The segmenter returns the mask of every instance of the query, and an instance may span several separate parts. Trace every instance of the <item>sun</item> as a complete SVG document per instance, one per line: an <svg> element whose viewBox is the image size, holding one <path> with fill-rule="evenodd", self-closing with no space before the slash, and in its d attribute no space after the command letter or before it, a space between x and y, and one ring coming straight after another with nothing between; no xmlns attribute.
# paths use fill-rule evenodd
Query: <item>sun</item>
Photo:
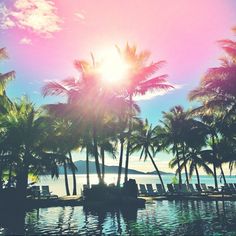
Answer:
<svg viewBox="0 0 236 236"><path fill-rule="evenodd" d="M118 53L112 52L106 52L102 57L101 64L100 68L101 78L103 82L108 84L109 85L118 85L122 84L127 77L128 75L129 65L123 60L122 59Z"/></svg>

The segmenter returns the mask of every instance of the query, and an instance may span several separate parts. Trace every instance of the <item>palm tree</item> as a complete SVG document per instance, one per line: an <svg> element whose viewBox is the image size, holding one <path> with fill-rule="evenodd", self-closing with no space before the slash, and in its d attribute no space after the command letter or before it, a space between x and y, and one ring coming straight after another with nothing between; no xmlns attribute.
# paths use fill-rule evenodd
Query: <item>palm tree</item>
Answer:
<svg viewBox="0 0 236 236"><path fill-rule="evenodd" d="M235 95L236 87L235 79L236 69L236 42L229 40L221 40L220 44L227 56L221 59L221 65L218 67L210 68L207 72L203 78L199 87L190 92L189 96L190 100L196 100L201 102L204 104L201 108L208 111L208 113L211 111L215 112L216 111L223 113L226 117L231 116L235 116L236 110L236 93Z"/></svg>
<svg viewBox="0 0 236 236"><path fill-rule="evenodd" d="M221 58L221 62L220 66L209 69L206 73L201 82L199 87L190 92L189 96L190 100L200 101L203 104L195 110L200 116L211 115L215 116L217 114L220 118L224 127L228 124L235 122L236 108L236 85L235 81L236 67L236 42L231 40L219 40L220 45L226 54L226 57ZM211 135L211 145L214 150L214 156L218 155L218 160L220 159L218 145L220 142L219 137L212 130ZM217 131L218 133L220 130L220 136L223 135L226 140L228 135L230 135L228 142L231 142L232 138L232 135L228 133L227 135L223 134L222 129ZM226 182L221 164L218 163L223 177L225 182ZM216 170L214 167L214 173Z"/></svg>
<svg viewBox="0 0 236 236"><path fill-rule="evenodd" d="M207 133L208 131L208 146L212 149L208 150L205 150L201 152L201 155L205 157L206 160L213 165L213 172L214 176L215 188L218 189L217 173L217 169L219 166L221 170L221 174L224 175L223 170L221 166L221 162L218 153L217 146L219 141L218 136L219 135L217 126L218 120L217 122L218 118L216 116L208 115L201 115L201 124L205 129ZM226 182L225 178L224 179Z"/></svg>
<svg viewBox="0 0 236 236"><path fill-rule="evenodd" d="M106 117L112 113L116 114L116 109L119 105L125 107L126 105L124 98L118 96L112 91L107 90L106 87L101 81L99 69L99 63L95 62L93 55L92 58L92 64L85 61L79 60L75 61L75 68L79 71L81 76L79 80L72 78L66 79L61 82L49 82L44 86L43 91L44 96L49 95L67 95L67 103L64 110L63 108L63 113L72 118L77 119L80 124L80 127L87 127L91 131L91 135L93 144L93 153L95 160L96 169L98 177L100 183L103 183L99 162L98 142L99 132L99 128L103 123ZM96 93L96 100L94 100L94 96ZM56 108L57 112L60 109ZM80 111L78 115L78 111Z"/></svg>
<svg viewBox="0 0 236 236"><path fill-rule="evenodd" d="M93 153L93 145L92 141L91 134L88 129L83 130L83 131L81 135L80 142L81 152L85 150L86 154L86 180L87 178L86 184L89 189L90 186L90 179L89 162L89 158Z"/></svg>
<svg viewBox="0 0 236 236"><path fill-rule="evenodd" d="M150 52L146 51L142 51L138 54L135 46L131 46L127 43L124 51L117 47L119 53L128 66L128 75L122 86L122 90L129 99L130 115L128 127L127 140L126 158L125 171L125 181L129 180L128 179L128 170L130 150L130 137L132 133L132 118L131 120L132 112L132 107L133 99L135 95L143 95L148 92L152 92L162 90L168 90L174 87L166 82L167 75L164 75L153 77L156 72L164 65L165 61L154 62L148 63L149 55L150 57Z"/></svg>
<svg viewBox="0 0 236 236"><path fill-rule="evenodd" d="M164 181L163 183L163 181L159 170L153 158L157 151L157 142L158 137L156 135L155 128L153 129L151 124L150 126L147 120L145 120L141 127L137 129L135 133L131 138L131 153L139 151L141 151L140 158L141 160L143 156L145 161L148 157L149 157L159 177L162 186L165 191Z"/></svg>
<svg viewBox="0 0 236 236"><path fill-rule="evenodd" d="M177 172L179 176L179 184L181 187L182 181L181 170L180 165L180 161L181 153L184 160L185 158L185 150L186 142L185 144L186 138L187 127L188 121L187 114L183 109L181 106L175 106L168 112L163 112L162 128L159 128L159 133L160 137L162 137L163 141L164 139L163 144L167 149L172 151L172 153L176 156L177 166L178 164ZM185 173L186 175L186 180L188 184L188 176L186 164L184 164Z"/></svg>
<svg viewBox="0 0 236 236"><path fill-rule="evenodd" d="M72 151L77 149L80 145L80 143L77 123L71 121L67 119L60 118L60 116L56 116L56 114L52 112L54 111L55 112L51 105L47 106L47 105L43 107L46 109L51 120L51 136L54 137L52 141L49 141L48 148L48 150L50 150L56 153L62 154L64 158L58 160L63 166L64 171L65 183L66 195L70 195L69 185L67 173L67 168L71 169L73 181L73 195L77 195L77 191L76 174L77 169L75 165L74 164L72 156Z"/></svg>
<svg viewBox="0 0 236 236"><path fill-rule="evenodd" d="M0 94L1 98L4 96L6 96L6 91L5 91L7 83L13 79L15 78L15 72L13 71L9 71L11 72L3 73L5 74L0 73ZM7 59L8 57L7 52L6 54L6 49L4 48L0 48L0 61L4 59Z"/></svg>
<svg viewBox="0 0 236 236"><path fill-rule="evenodd" d="M2 114L6 114L10 108L11 101L10 100L7 96L6 93L6 86L8 82L15 78L15 72L13 71L9 71L11 72L3 73L5 74L0 73L0 111ZM2 189L2 185L3 181L2 182L3 166L3 160L4 159L0 158L0 189ZM0 61L8 58L5 48L0 48Z"/></svg>
<svg viewBox="0 0 236 236"><path fill-rule="evenodd" d="M127 121L127 117L123 116L118 116L118 119L116 123L114 124L116 133L117 133L117 138L119 142L120 149L119 154L119 161L118 172L117 185L119 188L121 180L121 176L123 160L124 145L126 136Z"/></svg>
<svg viewBox="0 0 236 236"><path fill-rule="evenodd" d="M13 156L14 154L14 159L10 160L16 165L14 165L16 176L16 188L20 198L23 199L26 197L26 192L28 181L28 176L30 172L37 174L52 165L55 156L51 153L46 153L44 150L45 139L47 138L48 125L45 120L41 114L40 110L35 108L33 105L27 98L23 97L22 99L17 102L12 103L12 109L5 115L1 117L0 122L2 129L2 133L4 138L1 143L1 147L5 145L8 149L5 153L9 153Z"/></svg>

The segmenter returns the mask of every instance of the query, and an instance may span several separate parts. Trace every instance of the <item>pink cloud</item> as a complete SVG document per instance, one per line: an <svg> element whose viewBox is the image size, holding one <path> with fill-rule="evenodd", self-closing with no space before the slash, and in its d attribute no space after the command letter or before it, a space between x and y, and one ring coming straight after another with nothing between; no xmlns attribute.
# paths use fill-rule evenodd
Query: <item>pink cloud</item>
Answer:
<svg viewBox="0 0 236 236"><path fill-rule="evenodd" d="M21 39L19 43L24 45L28 45L32 44L32 42L30 38L25 37Z"/></svg>
<svg viewBox="0 0 236 236"><path fill-rule="evenodd" d="M14 5L12 9L7 9L5 5L2 5L0 12L0 28L4 29L16 27L24 29L28 29L36 33L46 37L50 37L53 33L61 30L60 24L62 21L57 14L57 9L53 1L49 0L17 0Z"/></svg>

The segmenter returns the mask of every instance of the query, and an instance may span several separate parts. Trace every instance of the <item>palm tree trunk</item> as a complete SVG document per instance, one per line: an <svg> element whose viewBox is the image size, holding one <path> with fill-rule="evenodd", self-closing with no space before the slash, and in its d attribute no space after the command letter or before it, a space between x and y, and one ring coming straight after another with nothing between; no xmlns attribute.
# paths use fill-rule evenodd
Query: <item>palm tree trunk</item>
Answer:
<svg viewBox="0 0 236 236"><path fill-rule="evenodd" d="M98 177L99 183L103 183L101 175L100 167L99 162L98 152L97 137L97 128L95 122L93 124L93 136L94 150L95 164Z"/></svg>
<svg viewBox="0 0 236 236"><path fill-rule="evenodd" d="M126 155L125 170L125 177L124 181L127 182L128 180L128 172L129 166L128 168L129 164L129 158L130 146L130 142L128 139L126 151Z"/></svg>
<svg viewBox="0 0 236 236"><path fill-rule="evenodd" d="M86 150L86 167L87 181L87 187L90 188L90 183L89 168L89 150L87 149L89 149L87 145Z"/></svg>
<svg viewBox="0 0 236 236"><path fill-rule="evenodd" d="M176 146L176 154L178 166L178 171L179 169L178 173L179 177L179 188L181 188L182 180L181 172L180 165L179 154L177 144Z"/></svg>
<svg viewBox="0 0 236 236"><path fill-rule="evenodd" d="M161 175L154 161L152 156L148 150L148 154L152 162L152 164L153 164L156 171L159 177L163 190L165 191L165 188L164 183L162 179Z"/></svg>
<svg viewBox="0 0 236 236"><path fill-rule="evenodd" d="M129 160L130 144L130 140L132 125L132 94L130 94L129 97L129 124L128 130L127 141L126 157L125 170L125 182L129 181L128 180L128 170Z"/></svg>
<svg viewBox="0 0 236 236"><path fill-rule="evenodd" d="M215 186L215 188L218 189L218 185L217 176L216 166L213 162L213 171Z"/></svg>
<svg viewBox="0 0 236 236"><path fill-rule="evenodd" d="M184 144L182 144L182 148L184 163L184 164L185 171L186 181L189 186L189 181L187 168L185 156L185 149Z"/></svg>
<svg viewBox="0 0 236 236"><path fill-rule="evenodd" d="M67 165L65 159L63 165L64 169L64 173L65 183L66 195L69 196L70 196L69 184L68 183L67 169Z"/></svg>
<svg viewBox="0 0 236 236"><path fill-rule="evenodd" d="M77 195L77 190L76 175L76 170L74 166L71 152L69 152L70 164L71 162L72 168L71 168L73 179L73 195Z"/></svg>
<svg viewBox="0 0 236 236"><path fill-rule="evenodd" d="M102 148L101 146L100 151L102 162L102 179L104 183L105 171L105 152L103 146Z"/></svg>
<svg viewBox="0 0 236 236"><path fill-rule="evenodd" d="M119 161L118 176L117 185L119 188L121 179L122 166L123 158L123 154L124 140L122 139L120 139L120 146L121 144L120 149L120 157Z"/></svg>
<svg viewBox="0 0 236 236"><path fill-rule="evenodd" d="M198 184L200 185L200 179L199 174L196 163L195 166L195 168L197 179Z"/></svg>
<svg viewBox="0 0 236 236"><path fill-rule="evenodd" d="M20 202L25 200L27 195L28 178L29 168L29 157L30 159L29 150L27 146L26 149L24 156L23 162L21 167L17 175L17 181L16 188L19 195L18 194L19 200Z"/></svg>
<svg viewBox="0 0 236 236"><path fill-rule="evenodd" d="M224 182L225 186L227 183L226 178L223 170L222 165L220 165L220 168L221 172Z"/></svg>
<svg viewBox="0 0 236 236"><path fill-rule="evenodd" d="M214 134L211 134L212 144L212 148L214 160L213 161L213 168L214 176L215 188L218 189L217 173L216 168L217 155L216 151L215 142Z"/></svg>

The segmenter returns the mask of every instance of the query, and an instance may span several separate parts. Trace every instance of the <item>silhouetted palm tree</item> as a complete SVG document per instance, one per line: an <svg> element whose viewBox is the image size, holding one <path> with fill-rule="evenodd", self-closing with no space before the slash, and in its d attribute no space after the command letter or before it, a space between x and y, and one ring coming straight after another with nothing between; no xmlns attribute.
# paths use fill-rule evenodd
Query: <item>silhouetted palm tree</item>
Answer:
<svg viewBox="0 0 236 236"><path fill-rule="evenodd" d="M231 116L235 116L236 112L236 85L235 81L236 67L236 42L231 40L221 40L219 42L226 55L225 57L221 58L221 63L219 67L210 68L202 79L201 83L199 87L190 92L189 96L190 100L196 100L202 102L202 106L197 109L199 110L203 109L209 113L211 110L213 114L215 111L223 113L225 117Z"/></svg>
<svg viewBox="0 0 236 236"><path fill-rule="evenodd" d="M15 72L13 71L2 74L0 71L0 113L5 114L10 110L11 102L9 98L7 97L6 92L6 86L8 82L15 78ZM0 157L0 189L2 189L2 185L3 181L2 182L3 166L3 158ZM0 62L3 60L8 58L5 48L0 48Z"/></svg>
<svg viewBox="0 0 236 236"><path fill-rule="evenodd" d="M165 191L165 187L159 170L153 158L156 153L157 140L158 138L156 135L155 128L153 129L151 124L150 126L147 120L145 120L145 121L138 129L137 128L135 133L131 138L131 153L141 151L140 158L141 160L143 156L145 161L148 157L149 157L159 177L162 186Z"/></svg>
<svg viewBox="0 0 236 236"><path fill-rule="evenodd" d="M168 90L174 87L166 82L167 75L155 76L155 73L166 63L163 61L147 63L151 52L146 51L142 51L138 54L135 46L131 46L127 43L126 47L122 50L117 47L118 51L123 59L127 64L128 70L127 77L122 85L122 91L128 96L130 104L130 117L132 116L132 105L133 99L135 95L143 95L148 92L152 92L162 90ZM129 121L127 137L126 163L125 168L125 181L129 180L128 179L128 169L130 149L130 138L132 131L132 122L131 117Z"/></svg>
<svg viewBox="0 0 236 236"><path fill-rule="evenodd" d="M12 107L10 112L1 117L0 122L4 139L2 139L1 146L6 146L8 150L14 157L13 161L16 175L16 188L21 198L25 198L26 194L26 190L28 182L28 174L31 172L36 175L41 173L45 169L49 168L52 164L55 156L51 153L46 153L44 150L45 146L44 145L47 137L48 123L46 123L44 118L41 114L40 110L35 108L31 102L27 98L23 97L22 99L17 102L12 103Z"/></svg>
<svg viewBox="0 0 236 236"><path fill-rule="evenodd" d="M172 151L172 152L176 157L177 164L178 166L177 171L179 178L179 183L181 187L182 181L181 170L180 165L180 161L181 155L183 160L185 159L185 155L186 141L188 137L188 123L189 125L188 119L188 115L185 111L184 113L183 107L179 106L175 106L168 112L163 112L163 120L161 120L162 126L162 130L160 127L159 132L160 134L165 141L163 142L166 147ZM185 170L187 184L189 182L188 179L188 175L187 170L186 163L185 161L183 166Z"/></svg>
<svg viewBox="0 0 236 236"><path fill-rule="evenodd" d="M126 107L126 103L123 98L116 95L113 91L107 90L105 85L102 82L100 75L99 67L99 63L95 62L93 55L91 64L85 61L79 60L75 61L75 65L76 69L80 72L81 77L77 80L73 78L66 79L60 82L49 82L43 89L43 95L66 95L68 100L67 105L63 112L68 113L70 117L76 120L77 119L80 124L80 127L86 127L90 129L93 143L93 154L95 158L95 164L98 177L100 183L104 182L103 181L99 163L98 140L99 136L99 127L103 124L106 117L111 115L111 113L116 113L117 107L121 106ZM93 98L96 93L96 100Z"/></svg>

